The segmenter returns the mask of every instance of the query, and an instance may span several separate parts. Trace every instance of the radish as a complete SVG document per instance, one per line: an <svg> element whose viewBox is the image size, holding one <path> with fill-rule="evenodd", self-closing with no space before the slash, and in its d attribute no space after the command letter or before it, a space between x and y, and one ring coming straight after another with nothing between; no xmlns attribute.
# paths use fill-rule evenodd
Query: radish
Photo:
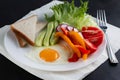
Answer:
<svg viewBox="0 0 120 80"><path fill-rule="evenodd" d="M67 29L65 28L69 25L65 24L61 24L61 27L65 29Z"/></svg>
<svg viewBox="0 0 120 80"><path fill-rule="evenodd" d="M80 32L75 28L66 24L60 24L56 29L56 31L62 32L66 34L67 34L68 31L71 31Z"/></svg>
<svg viewBox="0 0 120 80"><path fill-rule="evenodd" d="M73 27L73 31L78 32L79 32L78 29L74 28Z"/></svg>
<svg viewBox="0 0 120 80"><path fill-rule="evenodd" d="M57 29L56 27L56 31L62 32L61 27L61 25L58 25Z"/></svg>
<svg viewBox="0 0 120 80"><path fill-rule="evenodd" d="M66 29L69 31L73 31L75 29L73 27L69 26L68 25Z"/></svg>

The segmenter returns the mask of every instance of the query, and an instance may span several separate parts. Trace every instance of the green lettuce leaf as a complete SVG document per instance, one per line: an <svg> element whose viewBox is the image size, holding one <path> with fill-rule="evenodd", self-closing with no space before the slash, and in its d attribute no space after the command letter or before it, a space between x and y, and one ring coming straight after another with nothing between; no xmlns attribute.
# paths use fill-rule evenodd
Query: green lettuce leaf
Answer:
<svg viewBox="0 0 120 80"><path fill-rule="evenodd" d="M70 25L75 27L76 28L80 30L83 26L85 26L89 25L94 24L94 23L91 17L86 13L88 8L88 1L82 2L84 1L80 0L81 5L78 7L75 6L74 1L75 0L71 0L73 1L70 3L66 1L62 4L56 5L51 8L53 12L53 15L50 17L49 18L46 14L46 18L48 22L53 21L57 21L60 23L58 24L65 23L66 23Z"/></svg>

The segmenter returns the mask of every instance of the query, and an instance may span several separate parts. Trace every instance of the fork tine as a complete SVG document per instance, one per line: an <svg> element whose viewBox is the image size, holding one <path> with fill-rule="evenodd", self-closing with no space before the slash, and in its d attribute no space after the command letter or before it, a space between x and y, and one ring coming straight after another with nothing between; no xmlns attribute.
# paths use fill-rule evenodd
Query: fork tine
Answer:
<svg viewBox="0 0 120 80"><path fill-rule="evenodd" d="M98 10L97 11L97 19L96 20L98 25L99 25L99 21Z"/></svg>
<svg viewBox="0 0 120 80"><path fill-rule="evenodd" d="M99 26L99 22L98 13L98 9L97 11L97 17L96 21Z"/></svg>
<svg viewBox="0 0 120 80"><path fill-rule="evenodd" d="M101 24L101 10L99 10L98 13L99 22L99 26L103 26Z"/></svg>
<svg viewBox="0 0 120 80"><path fill-rule="evenodd" d="M100 26L103 26L103 21L102 10L99 10L99 14L100 22L99 20Z"/></svg>
<svg viewBox="0 0 120 80"><path fill-rule="evenodd" d="M105 26L107 24L106 15L105 10L103 10L103 14Z"/></svg>
<svg viewBox="0 0 120 80"><path fill-rule="evenodd" d="M100 27L101 25L100 21L101 19L100 14L100 10L97 10L97 22Z"/></svg>
<svg viewBox="0 0 120 80"><path fill-rule="evenodd" d="M101 25L104 26L105 26L104 19L104 15L103 10L100 11L101 15Z"/></svg>

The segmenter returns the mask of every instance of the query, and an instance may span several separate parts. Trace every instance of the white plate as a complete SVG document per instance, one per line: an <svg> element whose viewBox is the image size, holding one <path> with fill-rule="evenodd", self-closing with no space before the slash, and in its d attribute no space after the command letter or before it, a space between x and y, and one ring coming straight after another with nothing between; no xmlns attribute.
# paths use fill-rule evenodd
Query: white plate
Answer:
<svg viewBox="0 0 120 80"><path fill-rule="evenodd" d="M90 56L89 57L86 61L79 60L78 62L66 64L58 65L59 64L53 65L42 64L34 62L25 56L25 54L32 48L29 46L25 48L20 48L18 44L14 34L12 33L10 29L9 29L4 38L4 44L7 51L10 56L15 60L21 63L22 64L23 64L32 68L40 70L53 71L64 71L73 70L84 67L90 64L96 60L102 53L104 49L106 44L105 39L103 41L99 48L95 53ZM49 10L50 7L56 4L58 4L62 2L57 2L56 0L56 2L48 4L36 10L31 12L27 15L24 17L23 18L29 17L29 16L34 14L38 16L39 20L42 19L40 20L44 20L44 14L47 13L49 15L51 15L51 10Z"/></svg>
<svg viewBox="0 0 120 80"><path fill-rule="evenodd" d="M39 63L35 63L37 62L32 61L24 55L32 48L29 46L25 48L20 48L15 37L15 36L11 31L10 29L6 34L4 40L4 44L6 49L12 58L16 60L22 64L29 66L29 67L34 68L40 70L55 71L64 71L73 70L84 67L90 64L96 60L101 54L103 51L105 47L105 38L102 43L96 52L89 56L89 57L86 61L80 60L77 62L65 64L63 64L57 65L59 64L50 65Z"/></svg>

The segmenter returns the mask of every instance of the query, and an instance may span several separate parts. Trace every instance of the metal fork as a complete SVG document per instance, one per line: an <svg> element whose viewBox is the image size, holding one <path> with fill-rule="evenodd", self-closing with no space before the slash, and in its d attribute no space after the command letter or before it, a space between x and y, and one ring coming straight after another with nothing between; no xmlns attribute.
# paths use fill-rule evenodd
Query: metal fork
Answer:
<svg viewBox="0 0 120 80"><path fill-rule="evenodd" d="M97 10L97 23L102 30L104 31L106 38L107 46L106 44L106 49L108 54L108 58L109 58L111 63L119 63L115 55L112 50L109 39L108 40L108 36L106 32L107 28L107 22L106 17L105 10Z"/></svg>

